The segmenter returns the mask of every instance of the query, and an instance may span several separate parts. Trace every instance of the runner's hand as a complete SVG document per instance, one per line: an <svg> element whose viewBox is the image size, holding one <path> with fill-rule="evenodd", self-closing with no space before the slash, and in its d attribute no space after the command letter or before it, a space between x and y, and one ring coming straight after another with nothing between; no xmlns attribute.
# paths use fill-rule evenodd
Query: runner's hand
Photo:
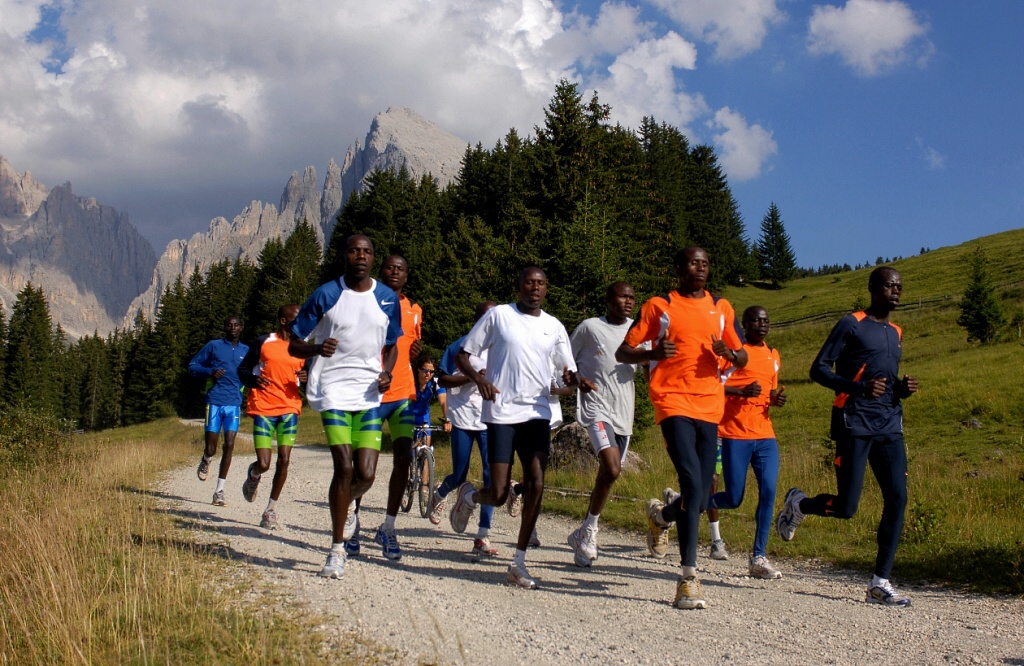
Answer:
<svg viewBox="0 0 1024 666"><path fill-rule="evenodd" d="M753 398L759 397L761 395L762 389L759 382L755 381L743 387L740 391L740 395L744 397Z"/></svg>
<svg viewBox="0 0 1024 666"><path fill-rule="evenodd" d="M662 360L670 358L674 356L676 352L676 345L672 340L664 339L652 350L652 359L657 360Z"/></svg>
<svg viewBox="0 0 1024 666"><path fill-rule="evenodd" d="M337 339L329 338L322 343L320 353L319 355L323 357L331 357L335 353L338 343Z"/></svg>
<svg viewBox="0 0 1024 666"><path fill-rule="evenodd" d="M225 370L223 369L215 369L211 374L212 378L215 379L219 379L225 374Z"/></svg>
<svg viewBox="0 0 1024 666"><path fill-rule="evenodd" d="M902 388L904 395L908 397L918 391L918 381L916 377L904 375L902 382Z"/></svg>
<svg viewBox="0 0 1024 666"><path fill-rule="evenodd" d="M729 349L725 342L713 334L712 337L712 349L715 354L720 357L731 356L731 360L736 360L735 352Z"/></svg>
<svg viewBox="0 0 1024 666"><path fill-rule="evenodd" d="M887 381L885 377L878 377L867 380L865 388L868 397L875 398L882 396L885 392Z"/></svg>
<svg viewBox="0 0 1024 666"><path fill-rule="evenodd" d="M418 357L422 351L423 345L421 339L415 339L410 347L410 358L414 359Z"/></svg>
<svg viewBox="0 0 1024 666"><path fill-rule="evenodd" d="M772 395L772 405L779 407L781 407L785 405L787 401L787 396L785 392L785 386L780 386Z"/></svg>

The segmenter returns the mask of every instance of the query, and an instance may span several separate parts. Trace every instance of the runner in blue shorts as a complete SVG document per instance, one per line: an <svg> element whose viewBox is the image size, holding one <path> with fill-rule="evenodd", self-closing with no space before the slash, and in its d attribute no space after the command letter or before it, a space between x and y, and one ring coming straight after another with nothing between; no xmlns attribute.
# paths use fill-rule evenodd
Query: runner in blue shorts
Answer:
<svg viewBox="0 0 1024 666"><path fill-rule="evenodd" d="M208 379L205 431L205 449L197 470L199 480L204 481L208 478L210 462L217 451L219 433L223 430L224 440L218 478L212 501L217 507L226 505L224 488L231 463L235 440L239 425L241 404L243 399L242 386L237 370L250 348L239 340L243 327L238 316L229 316L224 321L224 337L209 342L190 360L189 369L191 376Z"/></svg>

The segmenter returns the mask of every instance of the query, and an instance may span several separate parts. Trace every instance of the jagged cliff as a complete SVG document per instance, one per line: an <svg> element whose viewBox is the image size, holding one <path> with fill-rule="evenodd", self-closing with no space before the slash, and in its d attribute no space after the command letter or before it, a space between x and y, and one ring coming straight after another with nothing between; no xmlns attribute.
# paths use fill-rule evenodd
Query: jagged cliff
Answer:
<svg viewBox="0 0 1024 666"><path fill-rule="evenodd" d="M49 190L26 172L21 175L0 155L0 296L8 315L18 292L29 282L43 289L49 304L52 318L73 337L99 332L106 333L122 321L123 314L134 298L148 285L157 258L150 243L138 233L125 214L99 203L93 197L76 197L69 182Z"/></svg>

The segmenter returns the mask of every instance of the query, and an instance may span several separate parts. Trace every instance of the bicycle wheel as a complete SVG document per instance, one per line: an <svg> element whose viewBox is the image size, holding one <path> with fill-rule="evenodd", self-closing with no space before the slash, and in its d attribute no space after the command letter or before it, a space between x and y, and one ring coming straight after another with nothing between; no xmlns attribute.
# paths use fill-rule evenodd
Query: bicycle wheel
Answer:
<svg viewBox="0 0 1024 666"><path fill-rule="evenodd" d="M413 503L413 498L418 485L415 481L416 467L418 466L414 463L410 463L409 472L410 472L406 482L406 486L400 507L403 512L409 512Z"/></svg>
<svg viewBox="0 0 1024 666"><path fill-rule="evenodd" d="M420 516L426 518L430 511L430 506L434 490L435 481L434 468L434 457L432 449L428 447L423 449L418 457L417 469L418 473L419 499Z"/></svg>

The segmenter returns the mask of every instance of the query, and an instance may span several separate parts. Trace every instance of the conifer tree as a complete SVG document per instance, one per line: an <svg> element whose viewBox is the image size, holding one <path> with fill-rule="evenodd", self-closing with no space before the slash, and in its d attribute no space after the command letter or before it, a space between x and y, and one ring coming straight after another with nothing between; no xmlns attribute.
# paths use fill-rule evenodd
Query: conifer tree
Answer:
<svg viewBox="0 0 1024 666"><path fill-rule="evenodd" d="M793 277L797 268L795 255L792 249L790 239L785 230L777 205L773 201L761 222L761 235L754 248L754 258L757 263L761 279L770 281L773 287L780 288Z"/></svg>
<svg viewBox="0 0 1024 666"><path fill-rule="evenodd" d="M960 316L956 322L968 332L968 342L979 342L983 344L995 341L999 331L1006 323L1005 314L995 292L995 288L986 267L986 257L983 249L979 245L971 257L970 273L970 281L960 301Z"/></svg>
<svg viewBox="0 0 1024 666"><path fill-rule="evenodd" d="M5 357L5 396L8 403L22 405L41 410L56 411L56 394L53 374L55 369L54 362L51 318L46 300L41 288L35 288L29 282L17 295L9 325Z"/></svg>

